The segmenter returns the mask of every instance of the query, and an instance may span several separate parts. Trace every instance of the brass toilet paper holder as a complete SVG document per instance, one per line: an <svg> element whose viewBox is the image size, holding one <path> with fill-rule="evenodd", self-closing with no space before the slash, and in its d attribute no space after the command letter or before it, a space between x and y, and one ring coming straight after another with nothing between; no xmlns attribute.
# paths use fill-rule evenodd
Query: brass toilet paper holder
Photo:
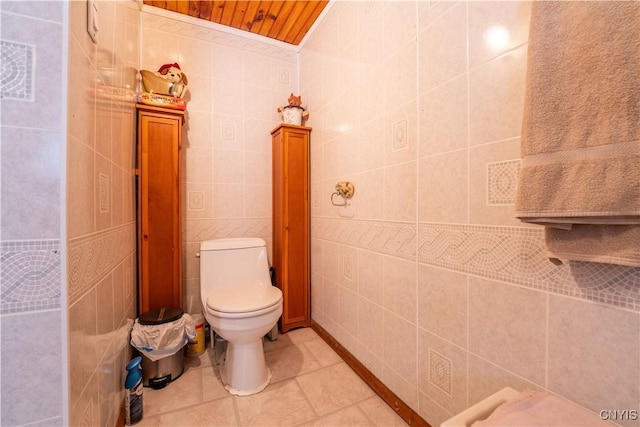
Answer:
<svg viewBox="0 0 640 427"><path fill-rule="evenodd" d="M348 199L352 198L354 194L355 190L354 184L349 181L341 181L336 184L335 188L336 192L332 193L331 198L331 203L335 206L348 206ZM334 199L335 196L340 196L344 199L344 203L336 203Z"/></svg>

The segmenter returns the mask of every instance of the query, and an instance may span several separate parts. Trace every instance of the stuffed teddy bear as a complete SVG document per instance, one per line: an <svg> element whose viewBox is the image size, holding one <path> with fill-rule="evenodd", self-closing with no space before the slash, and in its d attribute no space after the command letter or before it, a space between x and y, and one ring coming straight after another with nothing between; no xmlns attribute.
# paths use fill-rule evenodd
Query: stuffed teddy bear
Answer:
<svg viewBox="0 0 640 427"><path fill-rule="evenodd" d="M303 119L305 120L309 118L309 113L302 105L301 96L295 96L292 92L288 99L288 105L283 107L278 107L277 111L282 114L283 119L284 123L287 123L301 125Z"/></svg>
<svg viewBox="0 0 640 427"><path fill-rule="evenodd" d="M301 96L296 96L292 93L291 93L288 99L288 105L292 107L300 107L302 102L301 101Z"/></svg>

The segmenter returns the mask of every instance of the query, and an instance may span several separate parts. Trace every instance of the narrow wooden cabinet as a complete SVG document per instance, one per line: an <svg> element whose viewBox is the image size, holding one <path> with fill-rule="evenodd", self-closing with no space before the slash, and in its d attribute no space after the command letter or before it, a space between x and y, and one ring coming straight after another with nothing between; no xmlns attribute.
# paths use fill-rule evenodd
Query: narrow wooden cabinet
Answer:
<svg viewBox="0 0 640 427"><path fill-rule="evenodd" d="M137 164L138 183L137 187L138 237L138 300L139 314L152 310L165 307L182 308L181 229L180 194L181 140L184 111L142 105L138 105Z"/></svg>
<svg viewBox="0 0 640 427"><path fill-rule="evenodd" d="M272 183L273 205L273 266L275 270L276 283L283 293L283 313L279 325L283 333L298 327L310 326L310 244L309 211L309 147L311 127L281 124L272 131L272 166L273 179Z"/></svg>

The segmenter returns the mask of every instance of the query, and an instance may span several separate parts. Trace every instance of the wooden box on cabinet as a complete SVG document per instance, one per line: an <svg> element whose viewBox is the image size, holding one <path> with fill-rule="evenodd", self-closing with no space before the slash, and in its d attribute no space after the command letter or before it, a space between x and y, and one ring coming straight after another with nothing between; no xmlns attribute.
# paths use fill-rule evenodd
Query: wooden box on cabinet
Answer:
<svg viewBox="0 0 640 427"><path fill-rule="evenodd" d="M182 308L181 232L180 193L181 141L184 111L163 108L137 104L138 116L137 155L137 169L138 183L137 187L138 235L138 304L139 314L152 310L165 307Z"/></svg>
<svg viewBox="0 0 640 427"><path fill-rule="evenodd" d="M310 311L309 194L309 145L311 128L287 124L281 124L272 131L272 167L273 179L272 183L273 205L273 266L275 270L276 283L283 293L283 314L279 323L280 329L284 333L294 328L310 326Z"/></svg>

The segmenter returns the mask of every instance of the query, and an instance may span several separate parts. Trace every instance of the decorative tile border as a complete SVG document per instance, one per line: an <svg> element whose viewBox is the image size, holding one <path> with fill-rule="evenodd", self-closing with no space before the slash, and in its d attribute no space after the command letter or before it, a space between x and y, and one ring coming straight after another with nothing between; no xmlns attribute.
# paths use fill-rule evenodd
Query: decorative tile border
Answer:
<svg viewBox="0 0 640 427"><path fill-rule="evenodd" d="M328 218L312 218L312 237L331 241L387 254L415 261L416 252L416 229L415 224L377 221L332 219Z"/></svg>
<svg viewBox="0 0 640 427"><path fill-rule="evenodd" d="M528 228L421 223L418 226L418 260L422 263L529 287L555 293L603 303L634 310L640 312L640 268L632 268L608 264L573 262L557 265L551 263L547 257L542 228Z"/></svg>
<svg viewBox="0 0 640 427"><path fill-rule="evenodd" d="M68 251L68 294L69 304L75 302L89 289L103 279L105 275L136 250L136 233L135 222L101 232L70 240Z"/></svg>
<svg viewBox="0 0 640 427"><path fill-rule="evenodd" d="M297 63L297 54L295 50L266 43L218 30L194 23L179 21L180 16L176 16L176 19L170 19L147 12L141 14L142 23L142 27L148 27L156 29L160 29L169 33L211 42L238 49L245 51L259 54L282 60L291 63Z"/></svg>
<svg viewBox="0 0 640 427"><path fill-rule="evenodd" d="M40 240L36 241L6 241L0 243L0 280L2 284L0 291L0 310L1 314L35 311L60 307L61 284L60 269L60 247L59 240Z"/></svg>
<svg viewBox="0 0 640 427"><path fill-rule="evenodd" d="M272 234L272 223L271 218L239 218L235 219L190 219L184 221L183 234L183 242L200 242L207 240L218 238L241 237L250 237L271 238Z"/></svg>
<svg viewBox="0 0 640 427"><path fill-rule="evenodd" d="M12 42L2 40L0 43L0 62L2 62L2 75L0 81L0 98L34 101L34 74L35 48L31 45Z"/></svg>
<svg viewBox="0 0 640 427"><path fill-rule="evenodd" d="M574 262L557 265L551 263L547 257L542 226L538 228L458 224L424 223L406 223L312 217L311 237L390 255L425 264L515 284L554 293L611 305L640 312L640 269L609 264Z"/></svg>

